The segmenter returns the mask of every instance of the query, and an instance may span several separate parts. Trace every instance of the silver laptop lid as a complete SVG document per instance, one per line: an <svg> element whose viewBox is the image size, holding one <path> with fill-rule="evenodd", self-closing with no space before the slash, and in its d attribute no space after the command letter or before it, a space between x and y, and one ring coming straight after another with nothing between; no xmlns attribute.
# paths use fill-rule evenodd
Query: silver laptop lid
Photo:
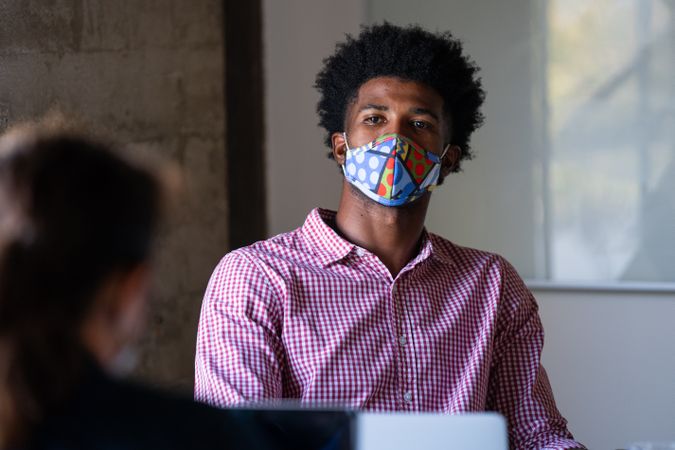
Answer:
<svg viewBox="0 0 675 450"><path fill-rule="evenodd" d="M454 415L444 415L428 413L417 414L401 413L358 413L356 419L355 450L508 450L507 428L505 419L497 413L489 413Z"/></svg>

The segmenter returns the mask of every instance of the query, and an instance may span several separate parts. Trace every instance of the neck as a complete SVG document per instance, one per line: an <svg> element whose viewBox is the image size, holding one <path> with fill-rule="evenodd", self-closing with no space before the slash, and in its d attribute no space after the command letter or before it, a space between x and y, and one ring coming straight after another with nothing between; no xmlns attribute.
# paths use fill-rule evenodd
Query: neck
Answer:
<svg viewBox="0 0 675 450"><path fill-rule="evenodd" d="M420 239L424 228L424 222L429 201L429 194L411 204L401 207L389 207L378 204L366 197L345 181L343 185L342 196L336 218L337 231L352 243L368 250L377 256L388 269L394 278L410 260L416 256L419 250Z"/></svg>

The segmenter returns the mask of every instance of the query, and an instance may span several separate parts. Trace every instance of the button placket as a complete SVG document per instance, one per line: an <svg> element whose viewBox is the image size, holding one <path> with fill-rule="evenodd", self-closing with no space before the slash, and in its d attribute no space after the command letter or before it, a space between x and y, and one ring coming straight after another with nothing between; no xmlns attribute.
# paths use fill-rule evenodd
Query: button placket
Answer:
<svg viewBox="0 0 675 450"><path fill-rule="evenodd" d="M402 404L404 409L411 410L415 408L415 392L414 386L416 382L416 364L414 354L414 349L410 347L410 338L408 334L413 325L412 318L409 316L401 290L402 285L406 284L401 280L397 280L392 288L391 295L396 309L398 313L396 318L398 335L395 340L398 345L401 364L401 394Z"/></svg>

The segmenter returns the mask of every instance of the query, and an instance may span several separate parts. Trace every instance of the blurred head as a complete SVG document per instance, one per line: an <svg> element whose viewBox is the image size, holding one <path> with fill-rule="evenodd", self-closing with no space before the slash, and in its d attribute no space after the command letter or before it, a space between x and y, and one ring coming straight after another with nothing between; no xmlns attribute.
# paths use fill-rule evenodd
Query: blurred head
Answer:
<svg viewBox="0 0 675 450"><path fill-rule="evenodd" d="M108 146L70 132L47 130L37 125L8 132L0 141L0 344L4 349L0 364L0 386L4 386L4 404L0 408L20 426L36 422L53 407L67 397L78 379L89 356L105 368L113 369L140 331L148 281L148 260L160 210L160 187L155 177L112 152Z"/></svg>

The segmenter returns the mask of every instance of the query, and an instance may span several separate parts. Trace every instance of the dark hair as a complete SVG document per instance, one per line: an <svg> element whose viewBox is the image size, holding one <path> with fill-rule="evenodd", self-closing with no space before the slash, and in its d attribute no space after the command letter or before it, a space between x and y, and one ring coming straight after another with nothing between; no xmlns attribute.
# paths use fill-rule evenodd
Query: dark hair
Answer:
<svg viewBox="0 0 675 450"><path fill-rule="evenodd" d="M321 95L317 108L320 119L319 123L327 132L325 143L331 147L331 135L335 132L343 131L348 104L353 101L360 87L370 79L383 76L390 76L422 83L436 90L442 98L445 112L449 119L448 124L451 143L462 148L460 160L471 159L470 136L483 122L483 114L479 111L485 96L478 73L479 69L463 52L462 44L449 33L431 33L417 26L401 27L385 23L363 28L356 39L348 35L345 42L337 45L335 53L324 60L323 69L318 73L315 86ZM461 168L458 163L454 170Z"/></svg>
<svg viewBox="0 0 675 450"><path fill-rule="evenodd" d="M161 190L157 179L148 172L116 155L104 144L67 132L45 132L37 129L12 133L0 140L0 277L0 341L9 342L10 356L5 375L10 395L14 420L22 427L29 428L66 398L77 381L86 359L79 335L83 321L103 283L113 274L133 269L148 258L152 239L159 218Z"/></svg>

